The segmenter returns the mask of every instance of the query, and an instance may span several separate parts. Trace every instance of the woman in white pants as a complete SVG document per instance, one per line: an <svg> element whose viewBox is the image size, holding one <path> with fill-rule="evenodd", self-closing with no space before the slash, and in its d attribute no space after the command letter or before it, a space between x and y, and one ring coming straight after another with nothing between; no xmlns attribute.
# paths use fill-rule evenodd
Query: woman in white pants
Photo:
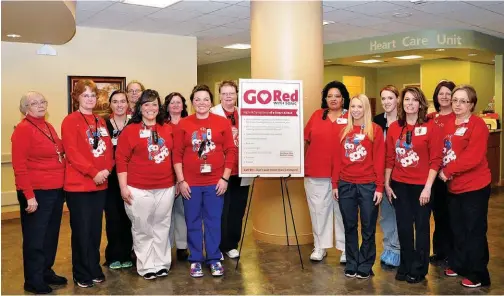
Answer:
<svg viewBox="0 0 504 296"><path fill-rule="evenodd" d="M137 259L137 273L149 281L159 277L167 276L171 265L171 251L169 239L169 233L172 209L175 196L174 173L171 158L173 143L172 127L164 122L164 118L158 93L153 90L145 90L136 104L131 124L124 128L119 138L116 153L116 164L122 198L125 202L126 212L132 223L133 246Z"/></svg>
<svg viewBox="0 0 504 296"><path fill-rule="evenodd" d="M348 91L345 85L337 80L327 84L322 91L322 101L321 108L315 111L308 122L304 130L306 152L305 159L305 177L304 182L311 219L314 238L314 249L309 259L320 262L327 254L326 249L334 247L333 228L336 241L336 248L341 251L340 263L346 263L345 244L345 233L339 203L332 198L332 189L331 180L333 151L336 147L341 132L348 122L348 115L347 110L350 100Z"/></svg>

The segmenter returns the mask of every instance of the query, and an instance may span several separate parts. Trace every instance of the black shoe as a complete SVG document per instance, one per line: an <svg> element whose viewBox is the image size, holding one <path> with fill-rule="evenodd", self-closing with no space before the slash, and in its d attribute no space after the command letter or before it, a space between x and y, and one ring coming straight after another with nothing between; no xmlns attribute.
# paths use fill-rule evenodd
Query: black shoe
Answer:
<svg viewBox="0 0 504 296"><path fill-rule="evenodd" d="M93 283L101 283L105 281L105 277L106 276L102 275L98 277L97 277L92 280Z"/></svg>
<svg viewBox="0 0 504 296"><path fill-rule="evenodd" d="M356 277L360 279L366 279L370 277L370 273L366 273L358 271Z"/></svg>
<svg viewBox="0 0 504 296"><path fill-rule="evenodd" d="M424 279L425 281L425 276L413 276L410 275L406 276L406 281L411 284L414 284L422 282Z"/></svg>
<svg viewBox="0 0 504 296"><path fill-rule="evenodd" d="M396 273L395 278L396 280L401 281L406 281L407 275L405 274L400 273Z"/></svg>
<svg viewBox="0 0 504 296"><path fill-rule="evenodd" d="M151 272L149 273L148 273L144 275L143 274L143 278L147 280L152 280L157 278L155 277L157 277L155 273Z"/></svg>
<svg viewBox="0 0 504 296"><path fill-rule="evenodd" d="M45 282L50 285L66 285L68 282L66 278L61 276L55 275L57 274L53 274L49 276L45 276L44 279Z"/></svg>
<svg viewBox="0 0 504 296"><path fill-rule="evenodd" d="M438 254L435 254L429 257L430 264L438 264L443 263L447 261L447 256L442 255Z"/></svg>
<svg viewBox="0 0 504 296"><path fill-rule="evenodd" d="M349 271L345 271L344 274L347 277L352 278L356 277L356 272L351 270L347 270Z"/></svg>
<svg viewBox="0 0 504 296"><path fill-rule="evenodd" d="M35 294L48 294L52 292L53 290L49 285L45 284L38 285L36 286L24 283L24 290Z"/></svg>
<svg viewBox="0 0 504 296"><path fill-rule="evenodd" d="M92 280L86 281L78 281L74 278L73 280L75 284L82 288L89 288L94 286L94 284Z"/></svg>
<svg viewBox="0 0 504 296"><path fill-rule="evenodd" d="M168 270L166 269L163 269L159 270L157 273L156 271L156 276L159 277L163 277L168 275Z"/></svg>
<svg viewBox="0 0 504 296"><path fill-rule="evenodd" d="M186 261L188 259L189 255L188 250L186 249L177 249L177 260L180 261Z"/></svg>

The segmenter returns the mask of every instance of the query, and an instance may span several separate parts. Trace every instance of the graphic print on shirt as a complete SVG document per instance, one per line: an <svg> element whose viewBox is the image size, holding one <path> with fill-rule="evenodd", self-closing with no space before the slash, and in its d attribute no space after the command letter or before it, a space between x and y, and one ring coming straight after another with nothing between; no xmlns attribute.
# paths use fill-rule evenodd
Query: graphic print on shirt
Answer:
<svg viewBox="0 0 504 296"><path fill-rule="evenodd" d="M398 139L396 142L395 148L396 156L396 161L400 163L402 167L415 167L418 165L419 161L419 157L417 153L413 150L413 144L407 144L405 140Z"/></svg>
<svg viewBox="0 0 504 296"><path fill-rule="evenodd" d="M351 162L361 162L365 160L367 153L367 152L365 148L361 143L363 139L363 134L355 134L352 136L347 136L345 140L344 149L345 147L345 157L349 158Z"/></svg>
<svg viewBox="0 0 504 296"><path fill-rule="evenodd" d="M444 167L449 163L452 161L456 160L456 155L453 149L451 148L453 147L451 137L452 139L452 135L448 135L444 138L443 155L443 167Z"/></svg>
<svg viewBox="0 0 504 296"><path fill-rule="evenodd" d="M93 149L94 141L95 140L94 135L96 134L89 129L87 131L86 129L86 134L87 138L92 150L93 156L96 158L102 156L106 150L106 148L107 148L105 143L102 139L102 137L98 137L98 145L96 149ZM95 132L98 133L98 131Z"/></svg>
<svg viewBox="0 0 504 296"><path fill-rule="evenodd" d="M239 136L239 131L237 127L232 126L232 133L233 141L236 147L239 147L239 139L238 134Z"/></svg>
<svg viewBox="0 0 504 296"><path fill-rule="evenodd" d="M198 157L201 159L212 151L214 151L216 147L214 142L212 140L212 134L211 129L207 129L203 127L198 130L193 132L191 138L192 145L193 149L194 152L198 153ZM201 153L202 154L199 154L200 148L202 148ZM200 147L203 143L204 147Z"/></svg>
<svg viewBox="0 0 504 296"><path fill-rule="evenodd" d="M149 160L153 160L157 164L162 163L169 155L169 150L165 145L165 140L161 137L158 138L158 140L157 144L153 142L152 137L148 137L147 139L147 143L148 151L149 157L148 155Z"/></svg>

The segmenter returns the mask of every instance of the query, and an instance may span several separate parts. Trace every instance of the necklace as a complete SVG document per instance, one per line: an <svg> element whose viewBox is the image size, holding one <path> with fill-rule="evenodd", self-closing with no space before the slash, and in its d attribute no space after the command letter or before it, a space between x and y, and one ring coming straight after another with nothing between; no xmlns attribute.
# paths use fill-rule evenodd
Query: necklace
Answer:
<svg viewBox="0 0 504 296"><path fill-rule="evenodd" d="M43 130L30 120L27 118L25 118L27 121L35 127L54 144L55 149L58 156L58 160L61 164L62 163L63 157L62 153L60 152L57 144L55 140L47 123L47 122L44 121L45 124L49 134L46 134Z"/></svg>

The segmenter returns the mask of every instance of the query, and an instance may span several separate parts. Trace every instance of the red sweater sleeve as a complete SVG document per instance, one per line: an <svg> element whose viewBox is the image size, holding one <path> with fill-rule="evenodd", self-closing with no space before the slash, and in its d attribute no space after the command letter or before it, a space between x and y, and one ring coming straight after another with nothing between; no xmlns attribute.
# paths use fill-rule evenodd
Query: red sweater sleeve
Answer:
<svg viewBox="0 0 504 296"><path fill-rule="evenodd" d="M374 125L373 153L374 168L376 177L376 191L382 193L384 186L384 180L385 158L385 148L382 129L378 125Z"/></svg>
<svg viewBox="0 0 504 296"><path fill-rule="evenodd" d="M443 144L442 129L440 128L432 121L431 128L433 129L433 133L429 140L429 151L430 165L430 169L437 171L440 169L443 159Z"/></svg>
<svg viewBox="0 0 504 296"><path fill-rule="evenodd" d="M458 155L456 160L450 162L443 170L443 172L448 179L453 175L462 173L471 169L475 167L479 164L485 159L487 151L487 147L489 132L487 126L476 121L472 135L478 135L476 136L471 136L468 144L466 148Z"/></svg>
<svg viewBox="0 0 504 296"><path fill-rule="evenodd" d="M391 126L388 130L386 137L386 160L385 158L386 162L385 168L388 169L392 169L394 166L395 156L395 145L394 145Z"/></svg>
<svg viewBox="0 0 504 296"><path fill-rule="evenodd" d="M333 146L334 147L332 157L332 171L331 176L332 186L333 190L338 188L339 176L341 168L341 162L342 158L341 155L342 143L340 142L338 137L335 137L334 143Z"/></svg>
<svg viewBox="0 0 504 296"><path fill-rule="evenodd" d="M226 168L233 169L234 166L237 159L237 149L233 139L232 132L231 124L227 120L223 133L224 139L223 148L223 152L225 156L225 160L224 167Z"/></svg>
<svg viewBox="0 0 504 296"><path fill-rule="evenodd" d="M178 164L183 162L184 153L185 149L184 143L185 131L183 127L183 121L181 121L178 125L174 127L173 132L174 149L173 150L173 164Z"/></svg>
<svg viewBox="0 0 504 296"><path fill-rule="evenodd" d="M61 127L62 131L62 140L65 151L65 156L69 163L73 167L78 171L84 175L87 175L93 178L98 174L99 170L95 168L93 163L89 162L85 157L83 157L79 150L77 139L79 135L75 130L75 126L69 114L64 120Z"/></svg>
<svg viewBox="0 0 504 296"><path fill-rule="evenodd" d="M133 150L132 151L131 145L129 141L130 137L130 132L134 127L131 125L125 127L123 131L119 137L116 149L115 159L116 161L116 169L117 173L127 172L128 166L129 161L130 161Z"/></svg>
<svg viewBox="0 0 504 296"><path fill-rule="evenodd" d="M12 164L15 176L15 181L17 185L23 192L27 200L35 197L35 196L28 172L27 160L30 149L31 141L31 132L29 128L18 125L14 131L11 138L12 146Z"/></svg>

